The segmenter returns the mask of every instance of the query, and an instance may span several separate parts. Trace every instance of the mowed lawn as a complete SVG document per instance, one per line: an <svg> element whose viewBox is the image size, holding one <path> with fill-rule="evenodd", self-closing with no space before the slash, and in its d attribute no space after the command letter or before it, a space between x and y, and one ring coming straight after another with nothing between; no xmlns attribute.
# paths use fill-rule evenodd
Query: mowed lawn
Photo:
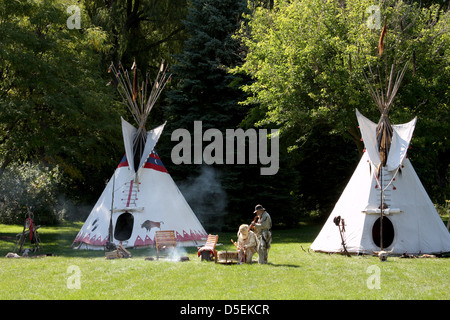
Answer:
<svg viewBox="0 0 450 320"><path fill-rule="evenodd" d="M202 261L197 256L197 248L188 248L181 254L190 257L188 262L171 262L166 259L147 261L144 257L155 256L155 250L151 248L131 250L133 257L129 259L105 260L103 251L72 250L70 246L82 223L66 223L55 227L43 227L41 231L42 249L39 254L51 253L56 256L13 259L4 258L7 253L13 251L15 244L12 237L23 230L21 226L0 225L0 299L107 299L236 300L251 300L258 299L273 300L312 299L450 299L450 258L424 259L406 259L391 257L385 263L372 256L356 256L348 257L337 254L331 255L309 251L309 246L321 228L316 225L305 225L291 230L274 230L272 247L269 253L269 265L225 265ZM236 240L236 233L219 233L219 250L234 250L230 239Z"/></svg>

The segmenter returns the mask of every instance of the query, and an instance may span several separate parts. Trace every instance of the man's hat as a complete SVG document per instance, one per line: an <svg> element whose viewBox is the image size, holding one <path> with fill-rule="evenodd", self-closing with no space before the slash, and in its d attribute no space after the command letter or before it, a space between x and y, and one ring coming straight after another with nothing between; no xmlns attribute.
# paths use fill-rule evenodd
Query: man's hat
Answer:
<svg viewBox="0 0 450 320"><path fill-rule="evenodd" d="M263 206L259 204L255 206L255 210L254 213L255 213L259 210L265 210Z"/></svg>
<svg viewBox="0 0 450 320"><path fill-rule="evenodd" d="M247 224L243 224L241 225L240 225L239 229L239 233L248 233L249 229L248 230L249 226Z"/></svg>

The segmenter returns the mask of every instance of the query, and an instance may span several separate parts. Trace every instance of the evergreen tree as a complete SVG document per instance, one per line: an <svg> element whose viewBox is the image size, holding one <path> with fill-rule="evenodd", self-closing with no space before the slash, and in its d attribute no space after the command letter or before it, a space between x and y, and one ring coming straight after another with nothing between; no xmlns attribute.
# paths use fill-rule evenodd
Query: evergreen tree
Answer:
<svg viewBox="0 0 450 320"><path fill-rule="evenodd" d="M239 26L242 14L246 8L246 1L225 0L194 0L189 10L188 16L184 22L186 30L190 37L185 43L183 52L175 57L177 62L172 68L173 80L177 84L168 94L170 105L168 112L171 128L188 128L193 125L193 120L202 120L204 129L213 128L223 129L229 127L234 127L240 123L243 114L242 108L237 105L241 94L235 83L237 77L228 73L227 68L235 66L240 60L237 54L239 43L232 36Z"/></svg>
<svg viewBox="0 0 450 320"><path fill-rule="evenodd" d="M244 98L239 88L240 76L228 73L228 69L235 66L241 61L238 55L240 43L232 37L240 26L242 14L246 11L246 0L193 0L186 19L184 23L185 29L189 36L185 43L183 52L175 56L177 63L171 67L173 83L173 89L167 93L169 105L165 117L168 121L165 131L166 136L163 140L171 140L166 137L176 129L181 128L189 130L192 138L194 121L202 121L203 132L210 128L220 129L225 135L225 128L236 128L244 118L246 110L237 103ZM203 194L196 194L206 200L200 201L192 199L191 204L197 215L204 218L203 222L208 228L208 218L202 214L203 209L201 203L209 203L205 211L224 211L224 207L210 206L212 197L221 197L214 204L225 203L223 197L227 197L228 209L230 208L230 199L227 192L232 189L236 190L236 181L239 174L239 168L224 165L215 167L214 179L220 179L220 186L224 189L226 194L210 190ZM201 166L197 165L170 166L170 171L175 180L181 181L188 180L201 176ZM168 156L171 152L166 149L162 154Z"/></svg>

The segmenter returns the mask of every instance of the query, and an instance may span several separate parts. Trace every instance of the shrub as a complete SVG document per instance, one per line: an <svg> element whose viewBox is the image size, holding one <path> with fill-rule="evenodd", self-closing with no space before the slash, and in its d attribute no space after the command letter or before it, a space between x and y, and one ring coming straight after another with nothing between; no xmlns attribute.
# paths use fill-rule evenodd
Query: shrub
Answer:
<svg viewBox="0 0 450 320"><path fill-rule="evenodd" d="M4 172L0 179L0 222L10 224L17 223L22 224L28 215L27 207L33 212L36 223L45 224L54 224L58 222L62 219L62 211L61 207L58 203L60 186L62 185L62 175L58 166L52 168L40 164L30 163L25 163L21 164L11 164Z"/></svg>

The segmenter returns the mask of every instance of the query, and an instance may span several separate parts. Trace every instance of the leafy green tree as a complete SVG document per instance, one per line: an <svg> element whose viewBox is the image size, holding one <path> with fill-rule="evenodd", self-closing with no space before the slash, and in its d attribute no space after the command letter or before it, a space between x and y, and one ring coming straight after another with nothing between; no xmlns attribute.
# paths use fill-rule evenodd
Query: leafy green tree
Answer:
<svg viewBox="0 0 450 320"><path fill-rule="evenodd" d="M103 183L104 170L116 164L120 157L115 151L120 140L119 113L121 108L113 100L114 96L106 85L106 70L100 70L100 52L110 49L105 33L99 28L92 27L82 6L78 7L81 19L80 29L68 27L73 25L67 21L72 13L66 11L73 2L64 0L58 1L0 1L0 177L11 164L19 166L23 163L39 163L46 167L59 168L69 189L61 190L71 196L87 197Z"/></svg>
<svg viewBox="0 0 450 320"><path fill-rule="evenodd" d="M147 73L152 80L156 75L162 60L167 64L172 65L174 61L173 55L181 52L187 36L183 20L187 15L188 0L169 0L165 1L155 0L117 0L113 1L91 0L83 0L86 12L93 25L101 28L105 33L110 47L101 52L102 67L105 71L111 62L121 62L128 70L136 61L140 79L144 80ZM164 105L165 90L157 101L157 105L153 110L147 126L149 129L164 122L162 109ZM131 114L125 113L124 118L132 122Z"/></svg>
<svg viewBox="0 0 450 320"><path fill-rule="evenodd" d="M411 156L416 156L415 150L421 151L416 168L420 172L423 158L428 163L425 167L429 174L424 174L427 190L438 178L440 191L431 188L433 197L436 201L448 191L448 161L444 157L448 152L448 140L445 133L449 128L449 122L437 120L448 119L448 80L449 12L437 4L424 7L415 2L410 4L402 1L387 1L380 4L378 25L373 21L376 17L372 1L300 1L280 1L275 2L273 9L258 7L247 17L248 23L243 24L237 36L247 48L245 60L235 71L248 74L254 81L242 87L249 97L242 104L255 106L247 121L259 124L275 124L280 127L282 137L290 142L289 151L299 153L299 166L309 154L308 144L325 134L330 138L319 141L325 145L339 136L354 142L361 154L363 148L355 116L355 107L376 122L380 115L371 98L363 74L370 75L368 65L374 69L377 77L385 81L390 65L394 62L399 69L409 60L409 69L401 86L390 115L392 123L402 123L408 121L416 114L419 118ZM378 44L384 22L387 28L384 53L379 57ZM316 200L319 204L325 191L315 195ZM312 187L318 182L304 180ZM315 128L320 128L325 131L319 134ZM299 174L305 178L304 168ZM333 167L329 176L334 178ZM425 137L417 139L417 134ZM322 155L315 153L316 159Z"/></svg>
<svg viewBox="0 0 450 320"><path fill-rule="evenodd" d="M172 55L181 51L183 43L186 39L185 28L181 20L186 16L188 4L186 0L171 0L167 1L151 0L121 0L113 1L85 0L82 1L93 24L100 27L105 31L112 46L104 57L107 63L120 61L125 65L131 65L135 59L138 66L144 73L154 71L158 68L162 59L172 62Z"/></svg>

